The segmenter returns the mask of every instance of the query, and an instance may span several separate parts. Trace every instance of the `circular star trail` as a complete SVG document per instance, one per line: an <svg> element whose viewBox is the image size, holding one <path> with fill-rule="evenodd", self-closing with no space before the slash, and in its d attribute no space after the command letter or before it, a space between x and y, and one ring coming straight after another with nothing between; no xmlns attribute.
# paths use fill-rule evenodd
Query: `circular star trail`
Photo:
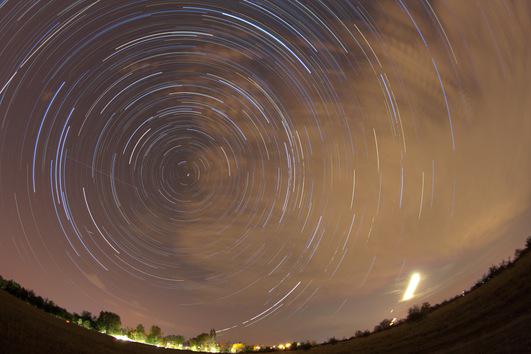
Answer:
<svg viewBox="0 0 531 354"><path fill-rule="evenodd" d="M0 0L0 163L2 271L71 309L114 310L128 323L160 324L165 331L190 335L213 328L227 338L268 341L351 335L355 329L370 327L380 319L402 314L411 303L400 302L411 273L421 273L416 300L436 302L464 289L486 265L506 255L529 232L530 168L529 70L528 5L499 2L482 3L327 1L24 1Z"/></svg>

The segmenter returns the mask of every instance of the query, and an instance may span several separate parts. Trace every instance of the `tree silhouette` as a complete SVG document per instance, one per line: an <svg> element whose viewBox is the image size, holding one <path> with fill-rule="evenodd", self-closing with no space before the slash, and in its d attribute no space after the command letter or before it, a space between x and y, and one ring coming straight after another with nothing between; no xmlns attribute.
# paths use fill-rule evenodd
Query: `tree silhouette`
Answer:
<svg viewBox="0 0 531 354"><path fill-rule="evenodd" d="M165 337L164 338L166 342L166 345L172 348L180 348L184 345L185 339L182 335L169 335Z"/></svg>
<svg viewBox="0 0 531 354"><path fill-rule="evenodd" d="M138 324L136 328L128 332L128 337L133 340L143 342L145 342L147 338L144 327L142 324Z"/></svg>
<svg viewBox="0 0 531 354"><path fill-rule="evenodd" d="M120 333L121 329L121 322L120 317L116 314L111 312L105 311L101 311L99 316L96 322L96 328L100 331L106 333L113 334Z"/></svg>
<svg viewBox="0 0 531 354"><path fill-rule="evenodd" d="M414 321L418 320L426 316L427 313L430 312L431 308L430 304L426 302L424 302L421 306L417 305L415 305L408 310L408 313L407 320Z"/></svg>
<svg viewBox="0 0 531 354"><path fill-rule="evenodd" d="M377 332L388 328L392 326L391 325L392 321L388 319L383 319L379 324L374 327L374 332Z"/></svg>
<svg viewBox="0 0 531 354"><path fill-rule="evenodd" d="M146 340L148 343L152 344L156 344L160 342L162 334L160 327L153 325L151 328Z"/></svg>

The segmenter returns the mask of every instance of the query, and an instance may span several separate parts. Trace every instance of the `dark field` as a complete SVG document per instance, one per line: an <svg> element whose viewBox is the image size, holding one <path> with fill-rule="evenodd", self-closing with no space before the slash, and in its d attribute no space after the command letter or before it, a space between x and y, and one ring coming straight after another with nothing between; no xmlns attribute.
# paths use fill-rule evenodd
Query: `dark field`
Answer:
<svg viewBox="0 0 531 354"><path fill-rule="evenodd" d="M331 345L324 345L313 348L307 352L312 354L325 353L531 353L531 252L524 255L511 267L492 279L488 283L460 298L435 310L419 321L407 323L363 338L359 338ZM111 337L87 330L54 317L23 302L0 290L0 353L147 353L167 353L173 350L153 347L135 343L119 342Z"/></svg>

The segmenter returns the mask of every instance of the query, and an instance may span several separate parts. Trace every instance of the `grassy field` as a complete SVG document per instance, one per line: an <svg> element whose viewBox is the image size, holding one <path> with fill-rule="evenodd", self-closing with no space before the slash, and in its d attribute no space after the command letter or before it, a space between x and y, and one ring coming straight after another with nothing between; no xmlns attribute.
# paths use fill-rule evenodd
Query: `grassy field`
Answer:
<svg viewBox="0 0 531 354"><path fill-rule="evenodd" d="M419 321L403 324L363 338L358 338L331 345L322 345L300 353L319 354L362 353L531 353L531 251L523 256L511 267L481 287L454 301L438 308ZM111 337L90 331L52 316L25 303L0 290L0 353L51 353L173 353L172 349L165 349L134 343L120 342ZM187 351L180 351L175 353L192 353Z"/></svg>

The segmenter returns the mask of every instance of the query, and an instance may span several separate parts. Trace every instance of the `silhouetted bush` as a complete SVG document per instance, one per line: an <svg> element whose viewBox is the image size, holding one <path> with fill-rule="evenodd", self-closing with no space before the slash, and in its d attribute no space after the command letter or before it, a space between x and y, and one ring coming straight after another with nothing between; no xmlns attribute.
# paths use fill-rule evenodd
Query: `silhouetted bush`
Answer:
<svg viewBox="0 0 531 354"><path fill-rule="evenodd" d="M356 338L361 337L366 337L370 335L370 331L368 330L358 330L355 332L355 336Z"/></svg>
<svg viewBox="0 0 531 354"><path fill-rule="evenodd" d="M325 343L328 344L334 345L338 343L338 340L334 337L332 337Z"/></svg>
<svg viewBox="0 0 531 354"><path fill-rule="evenodd" d="M304 342L297 346L297 349L308 350L312 348L312 344L308 341Z"/></svg>
<svg viewBox="0 0 531 354"><path fill-rule="evenodd" d="M422 306L416 305L415 305L408 310L408 314L407 319L409 321L414 321L419 320L423 318L430 312L431 308L430 304L426 302L421 305Z"/></svg>
<svg viewBox="0 0 531 354"><path fill-rule="evenodd" d="M387 319L383 319L379 324L375 326L373 332L378 332L386 329L391 327L392 323L392 320Z"/></svg>

